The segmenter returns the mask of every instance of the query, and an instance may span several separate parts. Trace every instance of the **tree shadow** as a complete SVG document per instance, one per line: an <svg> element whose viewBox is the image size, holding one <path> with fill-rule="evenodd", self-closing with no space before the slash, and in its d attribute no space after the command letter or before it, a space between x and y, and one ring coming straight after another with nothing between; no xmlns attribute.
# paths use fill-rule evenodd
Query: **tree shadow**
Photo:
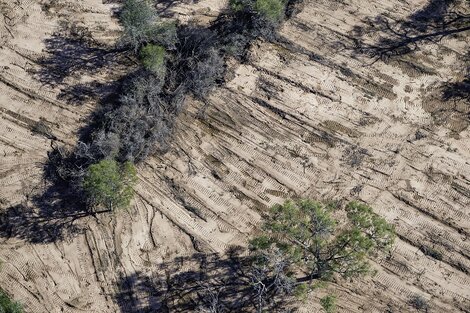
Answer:
<svg viewBox="0 0 470 313"><path fill-rule="evenodd" d="M443 100L446 101L454 100L455 101L465 101L470 112L470 104L468 103L470 100L470 50L464 58L463 62L467 65L466 66L464 78L459 81L444 84L442 95Z"/></svg>
<svg viewBox="0 0 470 313"><path fill-rule="evenodd" d="M170 262L159 265L157 269L149 275L139 272L121 278L118 284L120 290L114 297L119 306L122 313L158 312L240 312L252 312L256 305L256 292L250 276L250 263L249 258L243 255L243 248L237 247L228 251L227 256L216 254L196 254L186 257L179 257ZM285 302L277 303L273 302L269 308L269 312L277 312ZM190 268L187 270L180 270L183 268ZM287 312L284 308L282 312Z"/></svg>
<svg viewBox="0 0 470 313"><path fill-rule="evenodd" d="M385 13L374 17L369 17L362 21L366 26L354 26L352 33L354 40L354 47L346 47L359 54L366 54L375 60L373 61L384 60L396 56L402 56L418 50L423 43L439 43L443 38L460 34L470 30L470 14L468 1L460 0L430 0L423 8L403 19L397 20ZM375 36L379 37L371 42L366 38Z"/></svg>
<svg viewBox="0 0 470 313"><path fill-rule="evenodd" d="M352 51L352 55L367 55L371 60L371 64L381 60L385 62L397 62L423 74L432 74L432 69L426 68L404 57L420 50L424 45L442 43L442 39L467 35L470 31L470 2L462 0L429 0L426 5L419 10L405 18L397 20L386 13L371 18L367 18L363 21L365 26L355 26L351 36L353 44L349 46L342 44L346 50ZM455 133L459 133L470 125L470 107L468 103L470 96L470 69L469 65L470 53L461 59L468 69L462 80L444 83L426 95L426 99L423 108L433 116L435 123L444 125Z"/></svg>
<svg viewBox="0 0 470 313"><path fill-rule="evenodd" d="M106 97L102 98L98 107L88 118L90 122L78 130L79 144L71 150L52 142L52 150L48 152L48 156L43 168L43 182L32 190L30 194L25 194L26 200L21 204L10 207L0 213L0 237L7 238L15 237L33 243L49 243L66 239L83 232L83 224L79 220L91 216L96 217L100 212L95 212L90 209L84 198L81 183L86 168L92 163L100 158L100 151L90 149L86 142L91 142L95 131L102 122L104 114L109 110L108 106L116 102L116 94L112 93ZM118 87L129 78L125 77L113 83Z"/></svg>
<svg viewBox="0 0 470 313"><path fill-rule="evenodd" d="M62 23L60 29L49 38L44 40L45 50L46 56L39 60L40 68L33 73L41 83L49 86L60 87L61 91L58 98L72 104L82 104L86 101L95 97L99 97L105 92L111 92L114 86L114 82L100 83L95 80L88 82L68 84L68 80L72 79L79 81L85 76L92 75L103 69L108 68L112 65L123 63L126 50L119 47L109 47L98 44L92 37L90 32L87 28Z"/></svg>
<svg viewBox="0 0 470 313"><path fill-rule="evenodd" d="M78 222L79 219L91 215L88 211L84 210L79 201L74 195L68 194L68 188L58 188L55 186L48 189L40 195L33 196L31 200L32 204L21 204L14 206L8 208L0 214L0 237L5 238L15 237L33 243L49 243L65 239L75 234L82 232L83 228Z"/></svg>
<svg viewBox="0 0 470 313"><path fill-rule="evenodd" d="M59 34L55 34L44 41L45 47L45 51L49 56L40 60L41 69L36 74L41 82L50 85L58 85L64 83L65 78L72 77L78 78L83 73L91 73L111 63L110 55L111 52L101 48L91 46L82 40L65 37Z"/></svg>

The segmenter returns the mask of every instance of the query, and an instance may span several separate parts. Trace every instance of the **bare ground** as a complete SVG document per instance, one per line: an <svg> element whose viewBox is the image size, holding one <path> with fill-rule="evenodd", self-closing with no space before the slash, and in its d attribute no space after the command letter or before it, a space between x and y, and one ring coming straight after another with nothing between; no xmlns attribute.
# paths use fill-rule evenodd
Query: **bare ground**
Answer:
<svg viewBox="0 0 470 313"><path fill-rule="evenodd" d="M425 1L347 1L318 0L307 3L300 12L281 28L282 43L255 42L247 64L230 63L232 79L212 94L204 119L196 119L203 104L189 99L186 111L181 115L170 151L164 155L152 157L140 165L136 199L131 210L110 216L86 217L61 226L66 235L59 240L51 240L53 228L43 228L49 221L29 219L2 235L0 250L0 286L26 305L26 312L135 312L158 311L158 304L143 295L137 284L121 284L126 277L149 276L163 263L174 263L179 270L191 269L195 264L183 261L197 252L221 252L232 245L242 245L259 224L266 208L287 198L296 196L333 199L359 199L366 202L396 227L399 238L391 255L376 261L377 275L359 282L338 281L329 288L338 294L339 312L413 312L407 301L416 293L430 300L431 312L470 312L470 181L468 116L460 114L469 103L443 102L438 95L441 83L459 79L465 66L462 60L469 47L469 33L445 39L395 61L372 63L368 57L353 55L347 48L354 26L360 26L364 18L387 14L399 20L426 5ZM5 210L32 208L41 217L40 208L34 208L33 195L45 188L41 173L48 153L54 144L74 145L97 101L97 96L113 90L108 84L132 66L132 60L111 51L119 29L112 13L116 5L94 0L60 0L49 6L32 0L4 1L0 2L0 209ZM202 1L196 4L168 3L165 13L206 21L215 17L222 4L216 1ZM303 312L319 312L318 292L304 304ZM77 39L93 38L89 46L67 41L72 33ZM46 134L32 131L40 120L51 130ZM431 256L429 251L438 251L442 257Z"/></svg>

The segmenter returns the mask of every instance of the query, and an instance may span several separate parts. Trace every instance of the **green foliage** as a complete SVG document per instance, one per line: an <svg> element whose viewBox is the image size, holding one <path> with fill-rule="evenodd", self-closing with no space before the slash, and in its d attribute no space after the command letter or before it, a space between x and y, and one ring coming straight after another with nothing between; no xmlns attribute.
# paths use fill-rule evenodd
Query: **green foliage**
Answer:
<svg viewBox="0 0 470 313"><path fill-rule="evenodd" d="M320 299L320 303L325 311L327 313L334 313L336 310L336 296L334 295L328 295Z"/></svg>
<svg viewBox="0 0 470 313"><path fill-rule="evenodd" d="M309 286L305 283L301 283L296 286L294 292L294 296L298 299L300 299L305 300L307 296L309 290Z"/></svg>
<svg viewBox="0 0 470 313"><path fill-rule="evenodd" d="M0 290L0 313L23 313L23 310L21 304L17 302L11 300L4 291Z"/></svg>
<svg viewBox="0 0 470 313"><path fill-rule="evenodd" d="M350 202L347 206L347 215L354 227L363 231L373 242L376 246L378 248L386 250L390 249L391 245L395 237L395 234L393 226L389 224L383 219L374 214L371 207L357 202Z"/></svg>
<svg viewBox="0 0 470 313"><path fill-rule="evenodd" d="M286 9L286 0L230 0L229 3L231 9L235 12L246 11L244 12L254 13L271 22L280 22L284 17Z"/></svg>
<svg viewBox="0 0 470 313"><path fill-rule="evenodd" d="M158 45L148 44L142 48L140 54L143 66L148 70L154 73L163 78L165 70L165 64L166 52L164 47Z"/></svg>
<svg viewBox="0 0 470 313"><path fill-rule="evenodd" d="M264 225L263 230L263 235L255 238L251 242L251 248L254 253L268 251L274 247L281 251L296 269L308 274L308 281L317 278L327 279L335 273L345 277L359 276L368 273L370 269L368 259L375 252L389 250L394 240L394 231L392 226L374 213L370 207L354 202L349 203L346 208L346 219L340 223L333 218L334 214L340 214L337 205L308 200L300 200L296 201L287 201L283 204L274 206L271 210L271 215Z"/></svg>
<svg viewBox="0 0 470 313"><path fill-rule="evenodd" d="M136 171L134 165L129 162L120 165L117 161L105 159L89 167L83 182L83 187L87 195L90 204L95 207L103 207L108 210L112 210L120 208L124 208L128 207L133 196L133 186L136 181Z"/></svg>
<svg viewBox="0 0 470 313"><path fill-rule="evenodd" d="M284 16L285 12L285 8L286 4L284 0L256 0L254 7L255 11L256 11L263 16L269 20L274 22L278 22L282 20Z"/></svg>
<svg viewBox="0 0 470 313"><path fill-rule="evenodd" d="M120 16L121 24L123 27L123 34L121 40L124 43L132 46L136 52L143 44L153 42L165 46L166 48L173 49L176 42L176 24L172 22L170 23L160 21L156 10L149 0L125 0L122 11Z"/></svg>
<svg viewBox="0 0 470 313"><path fill-rule="evenodd" d="M237 12L241 11L245 8L246 4L245 5L244 1L238 0L229 0L229 5L231 9L235 12Z"/></svg>
<svg viewBox="0 0 470 313"><path fill-rule="evenodd" d="M157 16L155 8L146 0L125 0L120 18L121 19L121 23L124 29L124 33L122 37L122 41L132 45L136 51L143 42L148 41L148 37L152 29Z"/></svg>

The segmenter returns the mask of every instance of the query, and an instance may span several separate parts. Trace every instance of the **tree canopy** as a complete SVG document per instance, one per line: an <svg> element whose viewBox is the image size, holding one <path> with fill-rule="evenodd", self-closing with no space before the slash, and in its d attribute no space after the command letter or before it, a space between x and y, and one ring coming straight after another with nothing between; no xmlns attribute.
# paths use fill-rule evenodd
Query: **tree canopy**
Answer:
<svg viewBox="0 0 470 313"><path fill-rule="evenodd" d="M368 258L375 252L388 250L394 242L394 228L382 218L375 214L369 206L356 202L349 202L342 213L337 205L308 200L299 200L297 201L287 201L283 204L274 206L268 219L264 225L262 234L251 241L251 247L255 251L266 253L270 250L275 249L281 252L293 267L307 275L303 280L325 279L337 274L346 277L356 276L368 273L370 268ZM346 215L344 219L337 219L333 216Z"/></svg>
<svg viewBox="0 0 470 313"><path fill-rule="evenodd" d="M127 162L120 164L113 160L105 159L97 163L89 166L88 170L83 182L83 187L86 193L88 201L92 207L100 207L110 211L115 209L128 207L133 196L133 186L136 181L136 171L134 166L131 162Z"/></svg>

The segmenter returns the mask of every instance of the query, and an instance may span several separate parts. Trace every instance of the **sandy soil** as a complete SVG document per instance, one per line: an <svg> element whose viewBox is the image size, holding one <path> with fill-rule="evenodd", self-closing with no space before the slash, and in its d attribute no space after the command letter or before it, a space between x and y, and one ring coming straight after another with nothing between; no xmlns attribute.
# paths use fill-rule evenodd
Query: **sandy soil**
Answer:
<svg viewBox="0 0 470 313"><path fill-rule="evenodd" d="M68 234L63 240L37 242L37 229L30 227L20 236L3 236L0 247L0 286L25 304L26 312L145 312L151 304L140 298L138 285L122 285L123 278L134 275L149 276L161 263L176 262L181 270L190 267L183 259L197 252L223 252L232 245L243 245L261 221L261 214L267 207L293 196L339 199L361 199L396 226L398 239L392 254L376 261L377 275L355 283L340 281L328 287L337 294L339 312L413 312L407 302L416 293L430 300L431 312L470 312L470 157L468 121L457 114L436 115L449 105L432 96L441 82L457 79L464 65L460 59L468 51L470 35L445 39L397 62L372 62L363 56L353 56L338 43L348 44L353 26L361 25L364 18L386 13L395 18L407 16L424 5L426 1L346 1L319 0L309 3L281 28L282 44L255 42L247 64L230 63L233 79L212 94L204 121L196 118L202 103L190 100L180 119L170 151L165 155L152 157L139 166L139 182L133 207L127 212L77 220L82 232ZM3 211L16 205L31 206L31 195L44 188L42 177L43 165L53 144L74 145L97 101L89 96L76 105L67 95L77 95L72 86L106 85L133 63L129 59L114 55L117 65L109 66L106 61L119 29L112 13L117 4L93 0L58 0L51 7L34 0L0 1L0 207ZM178 3L164 10L185 19L211 20L223 6L220 1L202 1L196 4ZM85 33L99 49L91 51L59 42L65 32L81 36ZM50 128L54 139L32 131L32 127L42 119ZM320 312L318 293L306 302L302 312ZM422 253L423 246L442 253L442 261ZM125 292L130 301L118 299ZM50 76L52 66L58 74Z"/></svg>

